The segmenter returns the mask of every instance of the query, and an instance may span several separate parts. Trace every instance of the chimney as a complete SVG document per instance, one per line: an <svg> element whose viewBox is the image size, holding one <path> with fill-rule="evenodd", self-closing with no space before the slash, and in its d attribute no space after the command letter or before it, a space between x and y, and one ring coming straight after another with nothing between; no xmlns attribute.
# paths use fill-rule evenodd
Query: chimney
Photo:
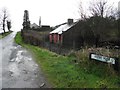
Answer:
<svg viewBox="0 0 120 90"><path fill-rule="evenodd" d="M68 19L68 23L67 21L68 25L74 24L73 23L73 19Z"/></svg>

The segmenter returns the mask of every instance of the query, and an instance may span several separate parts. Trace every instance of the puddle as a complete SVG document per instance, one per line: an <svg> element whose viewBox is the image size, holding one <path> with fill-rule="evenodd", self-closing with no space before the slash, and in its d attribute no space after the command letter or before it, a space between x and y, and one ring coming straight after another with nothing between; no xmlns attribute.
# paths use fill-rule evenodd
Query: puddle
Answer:
<svg viewBox="0 0 120 90"><path fill-rule="evenodd" d="M24 69L22 72L25 74L26 74L30 73L28 71Z"/></svg>
<svg viewBox="0 0 120 90"><path fill-rule="evenodd" d="M21 48L20 44L19 46L18 44L17 48Z"/></svg>
<svg viewBox="0 0 120 90"><path fill-rule="evenodd" d="M15 58L14 58L10 60L10 62L14 62L15 60Z"/></svg>
<svg viewBox="0 0 120 90"><path fill-rule="evenodd" d="M14 63L13 63L9 65L9 68L10 76L19 76L19 70L16 64Z"/></svg>
<svg viewBox="0 0 120 90"><path fill-rule="evenodd" d="M21 54L23 51L18 51L16 55L16 59L14 60L18 63L19 63L23 62L21 61L23 57Z"/></svg>
<svg viewBox="0 0 120 90"><path fill-rule="evenodd" d="M33 58L25 57L24 56L24 60L26 60L31 61L32 59Z"/></svg>

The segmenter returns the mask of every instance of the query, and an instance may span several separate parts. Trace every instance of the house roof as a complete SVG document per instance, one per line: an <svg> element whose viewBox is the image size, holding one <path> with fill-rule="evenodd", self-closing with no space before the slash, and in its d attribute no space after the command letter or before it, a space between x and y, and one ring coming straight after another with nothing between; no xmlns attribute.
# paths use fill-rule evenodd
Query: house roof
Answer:
<svg viewBox="0 0 120 90"><path fill-rule="evenodd" d="M34 23L30 25L31 29L33 26L34 28L38 28L39 26L35 23Z"/></svg>
<svg viewBox="0 0 120 90"><path fill-rule="evenodd" d="M60 26L54 30L50 32L50 34L57 33L57 34L61 34L66 31L70 29L70 28L76 24L77 23L74 23L70 25L66 23Z"/></svg>

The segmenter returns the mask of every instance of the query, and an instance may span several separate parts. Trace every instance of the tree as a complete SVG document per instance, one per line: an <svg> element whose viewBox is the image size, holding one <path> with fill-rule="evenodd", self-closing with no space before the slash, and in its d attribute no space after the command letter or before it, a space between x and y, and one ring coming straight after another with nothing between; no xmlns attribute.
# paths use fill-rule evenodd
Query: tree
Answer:
<svg viewBox="0 0 120 90"><path fill-rule="evenodd" d="M28 10L25 10L24 13L23 20L23 22L22 26L23 24L23 29L30 29L30 23L29 18L29 14Z"/></svg>
<svg viewBox="0 0 120 90"><path fill-rule="evenodd" d="M1 18L1 23L2 29L4 32L5 34L5 32L6 21L8 17L8 12L6 8L3 8L1 17L0 20Z"/></svg>
<svg viewBox="0 0 120 90"><path fill-rule="evenodd" d="M117 21L118 31L118 36L120 39L120 11L118 11L118 17Z"/></svg>
<svg viewBox="0 0 120 90"><path fill-rule="evenodd" d="M111 11L112 13L113 9L112 5L108 5L107 3L109 3L105 0L97 0L96 2L92 1L94 2L90 2L90 4L89 8L92 15L95 16L105 17L110 15L111 13L112 15Z"/></svg>
<svg viewBox="0 0 120 90"><path fill-rule="evenodd" d="M7 19L7 27L10 32L11 26L11 21L8 21Z"/></svg>
<svg viewBox="0 0 120 90"><path fill-rule="evenodd" d="M79 9L78 7L79 10L78 11L82 20L84 20L86 18L86 14L83 8L83 5L81 1L79 4Z"/></svg>
<svg viewBox="0 0 120 90"><path fill-rule="evenodd" d="M83 10L83 7L81 2L79 5L79 13L82 21L86 23L85 26L83 23L82 25L84 32L83 30L84 42L87 44L95 44L97 48L99 46L101 42L108 41L111 37L116 35L117 30L116 26L117 28L116 19L116 12L115 8L112 7L114 6L107 4L109 3L105 0L97 0L90 2L90 3L88 14L90 11L91 15L89 13L89 17L88 15L86 19L86 14L83 12L87 10Z"/></svg>

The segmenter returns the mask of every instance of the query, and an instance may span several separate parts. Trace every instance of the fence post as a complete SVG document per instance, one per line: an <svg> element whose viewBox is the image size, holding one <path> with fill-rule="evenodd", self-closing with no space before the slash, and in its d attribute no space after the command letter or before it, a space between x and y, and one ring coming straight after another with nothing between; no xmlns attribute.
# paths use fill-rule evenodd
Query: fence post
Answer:
<svg viewBox="0 0 120 90"><path fill-rule="evenodd" d="M118 57L115 58L115 62L114 69L118 72L120 72L120 62Z"/></svg>

